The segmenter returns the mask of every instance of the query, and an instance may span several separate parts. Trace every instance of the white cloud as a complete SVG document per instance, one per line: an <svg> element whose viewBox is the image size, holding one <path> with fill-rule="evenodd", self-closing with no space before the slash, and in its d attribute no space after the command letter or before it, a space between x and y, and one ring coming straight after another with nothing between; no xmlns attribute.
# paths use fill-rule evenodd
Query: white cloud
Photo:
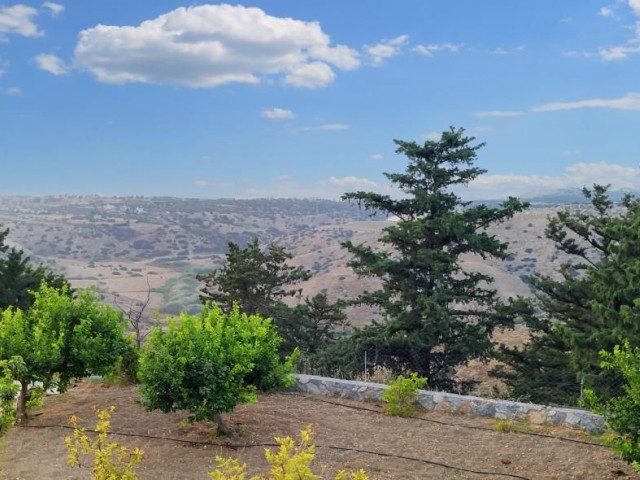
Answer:
<svg viewBox="0 0 640 480"><path fill-rule="evenodd" d="M497 175L481 175L459 192L466 198L475 199L504 198L509 195L528 196L543 194L563 189L578 188L596 183L603 184L611 184L613 189L640 189L640 169L636 168L602 162L589 164L581 162L567 167L562 175L556 176L522 175L509 174Z"/></svg>
<svg viewBox="0 0 640 480"><path fill-rule="evenodd" d="M341 69L346 70L356 70L360 65L359 57L357 53L349 47L342 45L338 45L334 47L330 47L327 45L320 45L311 48L311 57L332 64Z"/></svg>
<svg viewBox="0 0 640 480"><path fill-rule="evenodd" d="M359 54L345 45L331 46L330 37L322 31L319 23L271 16L258 8L222 4L181 7L135 26L110 26L100 25L81 31L75 51L75 61L78 66L89 71L98 81L115 84L140 83L181 85L196 88L212 87L229 83L257 84L265 79L284 78L284 83L294 86L312 88L329 85L335 78L334 68L351 71L359 66Z"/></svg>
<svg viewBox="0 0 640 480"><path fill-rule="evenodd" d="M456 53L460 51L462 45L458 45L449 43L445 43L441 44L418 45L411 50L419 54L424 56L431 57L436 53L446 51Z"/></svg>
<svg viewBox="0 0 640 480"><path fill-rule="evenodd" d="M520 116L524 113L521 111L504 111L497 110L493 111L481 111L471 114L475 117L480 118L498 118L511 117Z"/></svg>
<svg viewBox="0 0 640 480"><path fill-rule="evenodd" d="M559 22L564 23L569 23L573 22L573 18L571 17L565 17L559 20L561 21Z"/></svg>
<svg viewBox="0 0 640 480"><path fill-rule="evenodd" d="M264 117L270 119L278 120L291 119L295 118L294 112L290 110L278 108L273 108L271 109L265 109L260 113Z"/></svg>
<svg viewBox="0 0 640 480"><path fill-rule="evenodd" d="M39 68L52 74L57 76L62 75L66 75L68 72L68 68L65 63L63 59L52 54L40 54L35 57L36 63Z"/></svg>
<svg viewBox="0 0 640 480"><path fill-rule="evenodd" d="M43 31L42 33L32 19L38 15L38 11L34 8L20 4L7 7L0 5L0 41L6 41L8 36L12 34L19 35L25 37L34 37L43 36Z"/></svg>
<svg viewBox="0 0 640 480"><path fill-rule="evenodd" d="M501 46L496 48L492 51L490 53L501 56L508 55L515 53L523 52L526 48L526 44L521 44L509 49L505 48Z"/></svg>
<svg viewBox="0 0 640 480"><path fill-rule="evenodd" d="M598 15L604 17L612 17L614 16L614 12L612 8L608 7L603 7L598 11Z"/></svg>
<svg viewBox="0 0 640 480"><path fill-rule="evenodd" d="M631 29L633 33L632 37L628 39L626 43L609 47L599 49L598 53L601 59L605 61L617 61L626 59L631 55L640 53L640 21L636 21L635 25ZM640 16L640 0L628 0L628 4L635 15ZM605 7L600 10L600 14L606 13L608 14L603 16L614 16L613 8L617 8L622 0L618 0L618 3L609 7Z"/></svg>
<svg viewBox="0 0 640 480"><path fill-rule="evenodd" d="M377 188L378 186L376 183L368 179L354 176L349 176L339 177L331 176L328 181L328 183L335 186L357 188Z"/></svg>
<svg viewBox="0 0 640 480"><path fill-rule="evenodd" d="M402 35L388 40L384 40L377 44L373 45L366 45L364 48L365 53L367 54L371 62L375 66L381 66L388 59L400 54L402 47L408 42L409 36L407 35Z"/></svg>
<svg viewBox="0 0 640 480"><path fill-rule="evenodd" d="M286 84L298 87L314 88L327 86L335 80L335 74L331 68L326 63L318 62L313 62L293 67L285 77L284 82Z"/></svg>
<svg viewBox="0 0 640 480"><path fill-rule="evenodd" d="M384 157L383 155L379 153L375 153L370 156L371 159L376 160L380 160L384 159Z"/></svg>
<svg viewBox="0 0 640 480"><path fill-rule="evenodd" d="M6 94L13 96L19 96L23 93L21 89L17 87L10 87L6 89Z"/></svg>
<svg viewBox="0 0 640 480"><path fill-rule="evenodd" d="M616 46L608 48L601 48L598 52L602 60L609 61L622 60L627 59L630 54L640 53L640 45L635 45L630 42L629 44Z"/></svg>
<svg viewBox="0 0 640 480"><path fill-rule="evenodd" d="M63 5L48 1L47 1L42 4L42 8L43 7L49 10L51 15L54 17L59 15L59 14L63 12L65 7Z"/></svg>
<svg viewBox="0 0 640 480"><path fill-rule="evenodd" d="M603 99L599 98L582 100L571 102L554 102L532 107L531 112L543 112L589 108L604 108L620 110L640 110L640 94L634 93L629 93L623 97L612 99Z"/></svg>

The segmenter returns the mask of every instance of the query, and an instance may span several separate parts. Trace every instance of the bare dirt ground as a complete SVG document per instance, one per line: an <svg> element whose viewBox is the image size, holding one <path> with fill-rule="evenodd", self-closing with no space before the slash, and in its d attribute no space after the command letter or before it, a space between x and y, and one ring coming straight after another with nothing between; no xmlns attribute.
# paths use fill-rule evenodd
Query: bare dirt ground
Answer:
<svg viewBox="0 0 640 480"><path fill-rule="evenodd" d="M76 479L90 478L90 471L68 468L63 438L72 432L66 427L70 414L78 415L87 427L92 428L96 421L91 407L116 406L112 419L112 432L127 435L112 435L115 441L144 450L144 460L137 470L140 479L167 480L206 479L215 455L236 456L248 464L250 473L266 473L268 469L263 455L264 445L272 445L274 436L294 436L308 424L313 425L317 450L315 467L326 478L339 469L365 468L371 479L568 479L603 480L619 478L640 478L606 447L578 442L594 442L593 438L582 433L564 429L544 430L545 437L519 433L499 433L493 430L493 420L432 413L420 413L420 419L387 417L377 412L378 406L330 398L289 393L263 396L257 404L239 406L231 418L239 433L230 438L215 438L212 425L204 423L181 427L180 422L187 414L146 413L137 401L138 395L134 387L105 387L84 382L63 395L48 398L28 427L15 427L4 440L1 478L5 480Z"/></svg>

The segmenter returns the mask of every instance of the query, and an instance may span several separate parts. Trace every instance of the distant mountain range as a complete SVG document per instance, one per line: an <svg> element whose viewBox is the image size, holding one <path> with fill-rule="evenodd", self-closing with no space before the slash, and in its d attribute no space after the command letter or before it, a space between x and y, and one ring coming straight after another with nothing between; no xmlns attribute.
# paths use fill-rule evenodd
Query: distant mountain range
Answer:
<svg viewBox="0 0 640 480"><path fill-rule="evenodd" d="M559 207L564 205L589 203L583 194L582 189L576 188L564 189L545 194L527 197L527 196L520 197L520 199L529 202L533 208L546 207ZM610 198L616 203L620 203L625 195L630 194L640 197L640 192L627 190L611 190L609 193ZM471 205L484 204L490 206L496 206L504 200L492 199L472 201Z"/></svg>

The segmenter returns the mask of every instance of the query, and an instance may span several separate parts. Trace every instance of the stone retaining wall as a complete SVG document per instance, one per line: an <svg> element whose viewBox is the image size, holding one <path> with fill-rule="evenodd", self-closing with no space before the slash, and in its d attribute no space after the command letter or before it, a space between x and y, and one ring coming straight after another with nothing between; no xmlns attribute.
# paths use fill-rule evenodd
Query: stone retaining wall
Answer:
<svg viewBox="0 0 640 480"><path fill-rule="evenodd" d="M591 432L601 431L605 420L600 416L584 410L567 408L561 408L525 403L491 399L440 392L420 390L418 402L427 410L464 414L502 419L526 420L533 424L543 424L558 425L575 428L581 428ZM293 389L308 393L343 397L359 401L374 400L380 400L382 393L388 386L381 384L336 379L316 376L298 374Z"/></svg>

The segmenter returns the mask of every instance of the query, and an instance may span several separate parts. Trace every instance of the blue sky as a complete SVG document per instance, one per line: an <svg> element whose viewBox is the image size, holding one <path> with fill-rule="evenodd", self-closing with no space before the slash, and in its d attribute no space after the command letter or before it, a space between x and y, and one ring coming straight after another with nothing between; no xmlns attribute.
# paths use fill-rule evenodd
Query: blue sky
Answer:
<svg viewBox="0 0 640 480"><path fill-rule="evenodd" d="M336 197L349 190L391 191L381 172L403 171L406 161L394 153L393 138L423 142L452 125L462 127L487 145L479 153L479 166L489 171L461 193L466 199L499 198L508 194L527 195L599 182L619 188L640 189L640 0L539 0L534 2L458 0L294 0L248 1L241 4L198 3L158 0L108 0L0 3L0 194L37 194L170 195L186 197Z"/></svg>

